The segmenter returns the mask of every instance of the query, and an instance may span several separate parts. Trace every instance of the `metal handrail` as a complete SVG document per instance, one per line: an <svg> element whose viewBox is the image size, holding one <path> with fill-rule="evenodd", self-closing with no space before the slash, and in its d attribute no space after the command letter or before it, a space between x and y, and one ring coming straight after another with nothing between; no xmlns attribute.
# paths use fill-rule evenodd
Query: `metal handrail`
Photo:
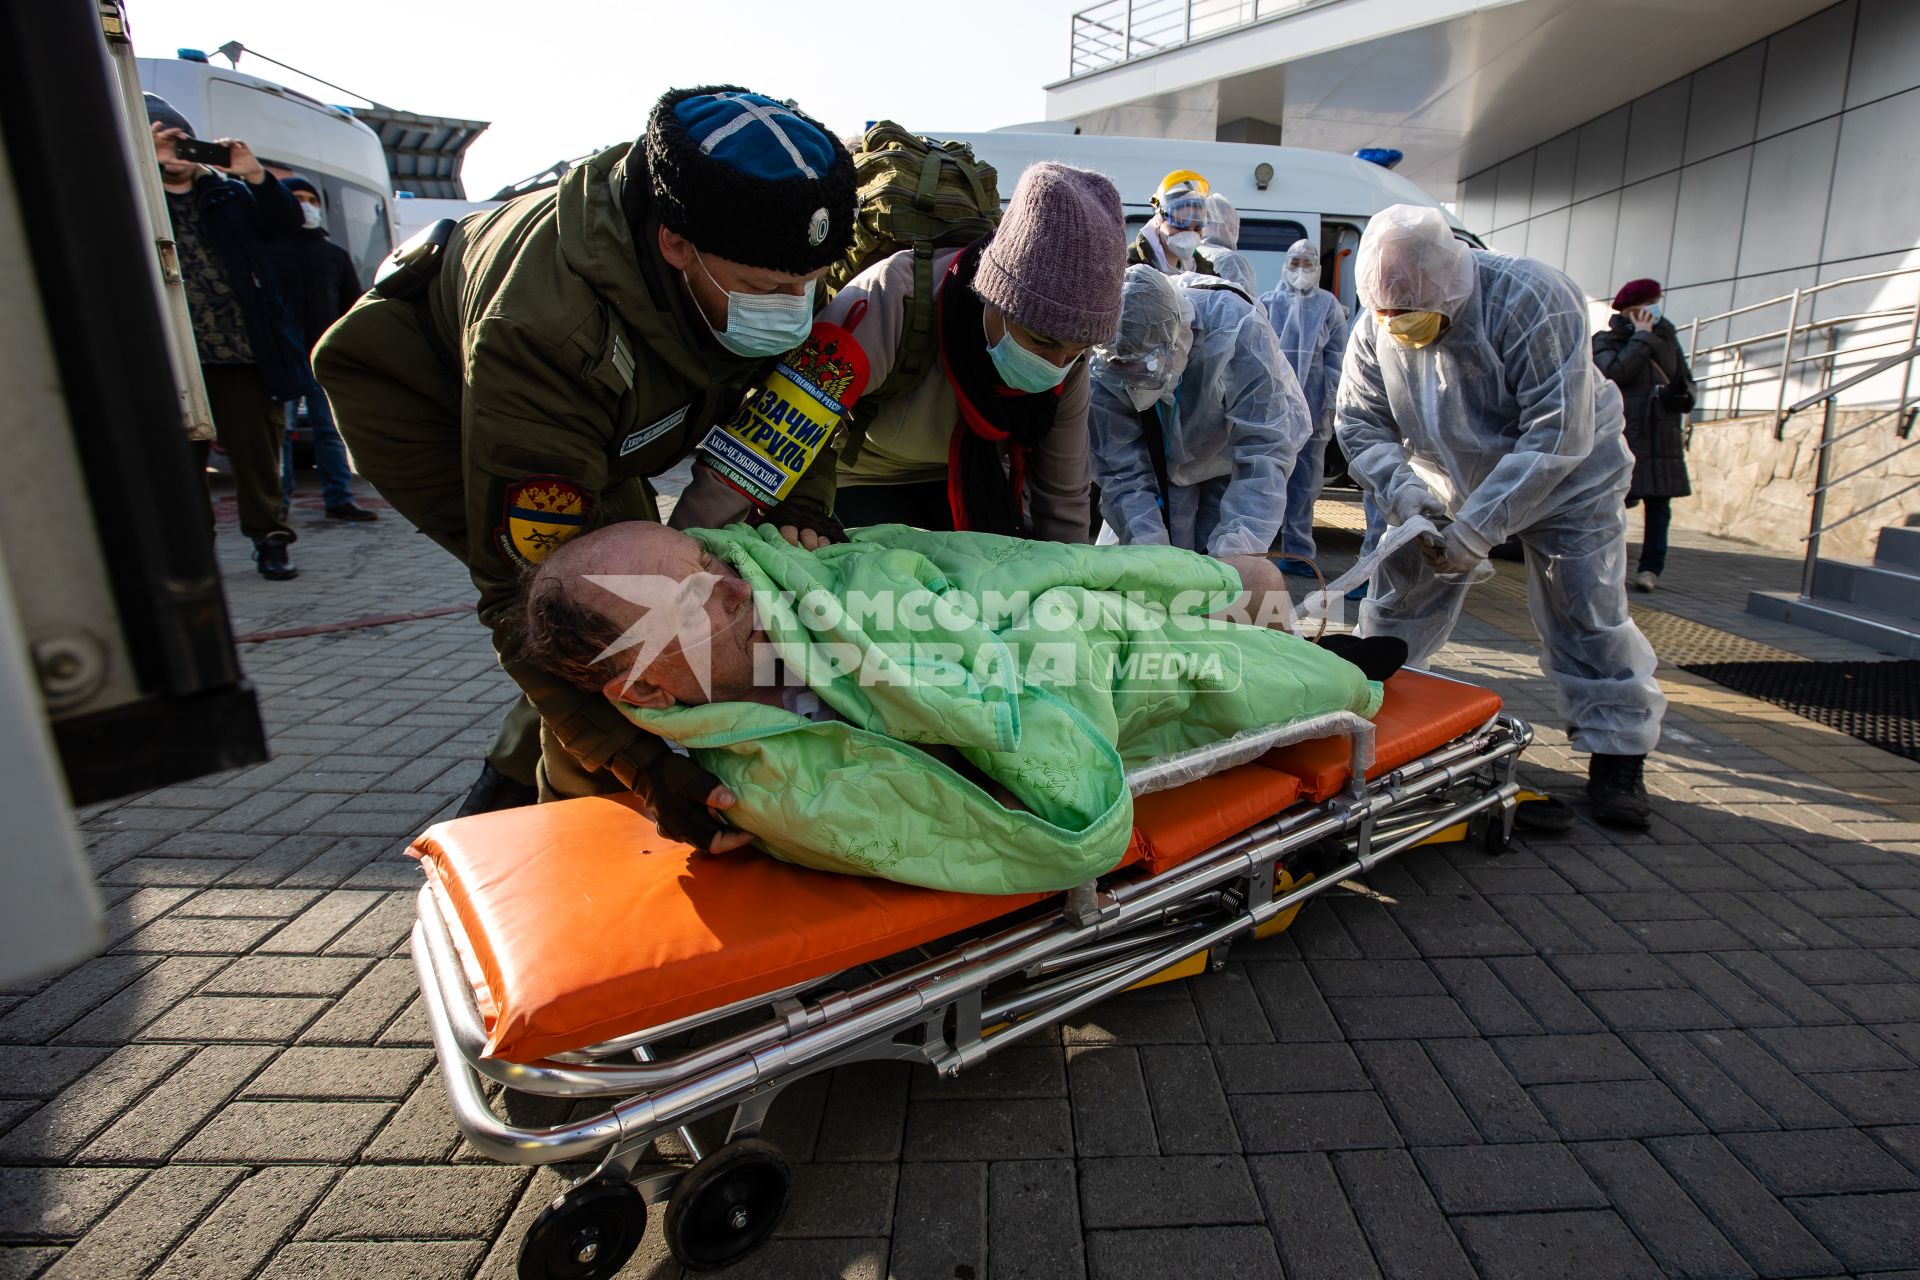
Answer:
<svg viewBox="0 0 1920 1280"><path fill-rule="evenodd" d="M1105 0L1071 15L1068 79L1089 75L1190 44L1313 8L1334 0Z"/></svg>
<svg viewBox="0 0 1920 1280"><path fill-rule="evenodd" d="M1849 378L1799 401L1786 410L1781 420L1817 405L1824 405L1819 442L1815 450L1815 470L1809 533L1802 539L1807 545L1802 574L1800 596L1804 600L1812 599L1822 536L1920 487L1920 479L1830 522L1825 519L1828 493L1838 485L1873 470L1919 444L1919 440L1909 440L1837 478L1830 473L1836 444L1890 416L1903 417L1913 402L1909 395L1913 362L1920 357L1920 344L1910 340L1907 349L1885 358ZM1904 367L1901 396L1893 408L1839 434L1834 431L1837 399L1844 392L1872 378L1889 372L1898 367ZM1916 308L1916 327L1920 327L1920 308Z"/></svg>

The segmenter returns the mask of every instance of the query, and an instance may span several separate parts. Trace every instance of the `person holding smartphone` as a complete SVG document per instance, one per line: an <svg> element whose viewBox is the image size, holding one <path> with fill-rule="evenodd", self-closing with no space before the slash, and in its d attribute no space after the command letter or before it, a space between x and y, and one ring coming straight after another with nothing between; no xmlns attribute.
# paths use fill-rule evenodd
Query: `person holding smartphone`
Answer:
<svg viewBox="0 0 1920 1280"><path fill-rule="evenodd" d="M287 550L296 536L284 518L280 465L284 421L281 404L304 393L311 380L305 349L278 288L266 245L296 232L303 226L299 202L264 168L245 142L232 138L209 144L196 138L190 121L163 98L148 92L145 97L155 151L176 242L203 379L218 438L232 466L241 531L253 541L257 570L266 578L285 581L298 574ZM199 442L203 465L208 444Z"/></svg>
<svg viewBox="0 0 1920 1280"><path fill-rule="evenodd" d="M1658 280L1645 278L1627 281L1615 296L1608 328L1592 336L1595 366L1621 389L1625 415L1625 439L1635 459L1626 505L1644 504L1644 535L1631 585L1640 592L1653 592L1667 560L1672 499L1692 493L1685 453L1685 415L1693 408L1693 380L1674 326L1662 313L1663 290Z"/></svg>

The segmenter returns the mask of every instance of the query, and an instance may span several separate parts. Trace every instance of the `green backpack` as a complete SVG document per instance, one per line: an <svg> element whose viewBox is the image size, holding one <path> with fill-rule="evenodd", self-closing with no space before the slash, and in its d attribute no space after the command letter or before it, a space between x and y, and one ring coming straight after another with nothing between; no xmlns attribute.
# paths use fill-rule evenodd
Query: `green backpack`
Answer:
<svg viewBox="0 0 1920 1280"><path fill-rule="evenodd" d="M932 261L936 249L966 246L995 229L1001 215L995 168L975 158L967 144L918 136L889 120L872 125L852 150L860 189L853 245L846 256L829 270L825 278L830 293L838 291L865 269L900 250L914 251L914 294L895 364L881 385L868 391L857 404L843 456L857 458L865 422L874 408L914 387L933 362L935 338Z"/></svg>

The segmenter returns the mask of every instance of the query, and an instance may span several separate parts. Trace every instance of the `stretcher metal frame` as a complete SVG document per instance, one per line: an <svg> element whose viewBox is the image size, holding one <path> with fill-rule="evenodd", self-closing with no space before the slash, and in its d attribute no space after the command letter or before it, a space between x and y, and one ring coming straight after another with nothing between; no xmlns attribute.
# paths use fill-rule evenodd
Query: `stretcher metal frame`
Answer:
<svg viewBox="0 0 1920 1280"><path fill-rule="evenodd" d="M757 1136L778 1093L804 1078L861 1060L918 1060L951 1077L999 1050L1147 981L1223 967L1228 946L1336 886L1422 844L1477 836L1490 851L1504 850L1521 793L1515 767L1534 734L1527 722L1502 711L1474 730L1371 781L1372 725L1349 730L1353 777L1341 793L1320 803L1295 804L1158 875L1085 883L1057 898L969 931L941 953L923 947L887 961L778 990L535 1062L518 1063L482 1056L488 1033L441 901L430 886L421 890L411 949L449 1103L461 1131L477 1150L502 1163L541 1165L598 1159L598 1166L573 1186L612 1179L632 1183L647 1206L668 1201L685 1171L642 1172L654 1140L675 1133L697 1162L707 1153L691 1126L726 1111L728 1145ZM501 1119L488 1099L488 1084L515 1093L565 1099L620 1099L600 1112L558 1126L530 1128Z"/></svg>

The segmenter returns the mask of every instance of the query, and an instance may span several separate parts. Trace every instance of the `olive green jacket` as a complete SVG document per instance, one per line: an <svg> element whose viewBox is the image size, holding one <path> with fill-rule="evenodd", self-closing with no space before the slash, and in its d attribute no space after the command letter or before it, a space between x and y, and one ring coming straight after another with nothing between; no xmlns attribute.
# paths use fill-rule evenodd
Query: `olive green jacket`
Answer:
<svg viewBox="0 0 1920 1280"><path fill-rule="evenodd" d="M584 692L516 660L518 642L509 615L520 575L567 537L609 520L658 518L649 478L687 457L714 423L729 420L770 360L737 357L716 344L675 269L663 262L642 159L621 144L572 169L554 190L530 194L464 220L445 250L443 267L419 300L365 299L327 332L313 361L361 472L407 517L465 561L480 592L479 617L493 630L501 662L528 695L551 732L588 768L610 768L625 783L661 749L596 694ZM830 511L834 469L830 458L803 478L793 497ZM638 252L631 227L644 227Z"/></svg>

